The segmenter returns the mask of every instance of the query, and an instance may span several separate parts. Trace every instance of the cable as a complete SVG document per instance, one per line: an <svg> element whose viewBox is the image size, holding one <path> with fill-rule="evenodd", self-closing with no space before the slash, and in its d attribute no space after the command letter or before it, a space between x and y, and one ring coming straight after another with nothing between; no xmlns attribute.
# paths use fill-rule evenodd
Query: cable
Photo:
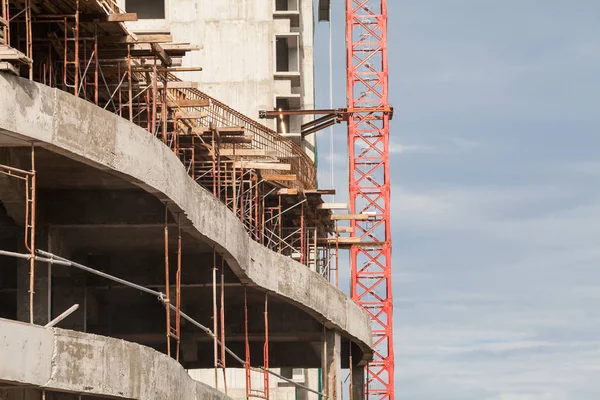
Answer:
<svg viewBox="0 0 600 400"><path fill-rule="evenodd" d="M332 1L329 4L329 81L330 109L333 109L333 67L332 44ZM329 129L330 149L330 187L331 189L335 188L334 158L334 129L332 125Z"/></svg>

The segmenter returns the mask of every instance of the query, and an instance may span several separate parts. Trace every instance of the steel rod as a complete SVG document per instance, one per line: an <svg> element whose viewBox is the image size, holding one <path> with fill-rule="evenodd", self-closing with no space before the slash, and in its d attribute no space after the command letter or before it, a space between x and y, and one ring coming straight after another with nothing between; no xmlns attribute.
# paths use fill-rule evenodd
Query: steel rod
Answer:
<svg viewBox="0 0 600 400"><path fill-rule="evenodd" d="M214 349L214 368L215 388L218 389L218 341L217 337L218 327L217 301L216 286L216 273L217 269L216 262L216 251L213 246L213 269L212 273L213 287L213 332L215 333L213 345Z"/></svg>
<svg viewBox="0 0 600 400"><path fill-rule="evenodd" d="M0 169L5 169L5 170L14 172L26 175L27 176L31 176L34 174L30 171L22 170L17 168L11 167L4 165L0 165Z"/></svg>
<svg viewBox="0 0 600 400"><path fill-rule="evenodd" d="M168 206L165 202L164 225L164 248L165 270L165 300L167 307L165 307L166 319L166 329L167 351L167 355L171 356L170 348L171 342L171 322L170 313L171 309L167 306L170 304L170 287L169 264L169 239L168 216Z"/></svg>
<svg viewBox="0 0 600 400"><path fill-rule="evenodd" d="M223 376L224 388L226 395L227 393L226 364L225 343L225 310L224 279L225 261L223 257L221 259L221 269L220 308L220 330L221 352L221 364L223 371Z"/></svg>
<svg viewBox="0 0 600 400"><path fill-rule="evenodd" d="M79 308L79 304L75 304L54 319L45 325L44 327L48 328L49 327L53 327L70 315Z"/></svg>
<svg viewBox="0 0 600 400"><path fill-rule="evenodd" d="M182 259L182 242L181 229L180 214L178 214L178 241L177 262L176 285L176 347L176 360L179 361L180 346L181 338L181 281Z"/></svg>
<svg viewBox="0 0 600 400"><path fill-rule="evenodd" d="M31 257L30 260L30 284L29 291L30 323L34 324L34 312L33 308L35 288L35 245L36 223L36 181L35 158L35 148L32 144L31 151L31 185L27 189L27 197L26 199L27 205L30 209L29 216L30 214L31 224L27 217L25 222L26 226L26 233L29 226L29 232L31 236L29 242L30 246L25 246L30 248L29 249ZM27 237L25 239L27 242Z"/></svg>

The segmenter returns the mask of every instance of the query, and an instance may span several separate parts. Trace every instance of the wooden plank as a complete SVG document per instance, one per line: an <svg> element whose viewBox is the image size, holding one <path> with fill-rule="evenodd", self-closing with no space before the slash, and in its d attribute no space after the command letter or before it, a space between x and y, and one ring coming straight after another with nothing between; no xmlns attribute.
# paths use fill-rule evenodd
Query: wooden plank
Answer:
<svg viewBox="0 0 600 400"><path fill-rule="evenodd" d="M295 174L280 174L282 175L274 174L270 174L266 175L261 175L262 180L267 181L293 181L297 180L297 178Z"/></svg>
<svg viewBox="0 0 600 400"><path fill-rule="evenodd" d="M210 105L210 100L208 99L184 99L186 100L168 101L168 104L167 102L168 107L179 107L183 108L194 107L206 107ZM169 86L167 83L167 88L168 90Z"/></svg>
<svg viewBox="0 0 600 400"><path fill-rule="evenodd" d="M211 131L209 127L205 127L199 126L201 127L193 127L191 130L191 134L195 135L199 135L203 136L206 140L206 138L212 139L212 135ZM189 113L192 114L194 113Z"/></svg>
<svg viewBox="0 0 600 400"><path fill-rule="evenodd" d="M7 26L8 26L7 20L1 17L0 18L0 27Z"/></svg>
<svg viewBox="0 0 600 400"><path fill-rule="evenodd" d="M163 44L163 46L166 51L181 51L185 52L202 50L204 47L203 45L184 43L186 44L180 43L167 43Z"/></svg>
<svg viewBox="0 0 600 400"><path fill-rule="evenodd" d="M330 220L368 220L370 216L367 214L334 214L330 215Z"/></svg>
<svg viewBox="0 0 600 400"><path fill-rule="evenodd" d="M297 195L298 193L298 189L290 188L283 188L285 189L281 189L276 193L279 195Z"/></svg>
<svg viewBox="0 0 600 400"><path fill-rule="evenodd" d="M199 72L203 71L202 67L159 67L158 70L162 72ZM133 73L134 72L153 72L153 68L148 66L143 66L145 67L138 67L132 68Z"/></svg>
<svg viewBox="0 0 600 400"><path fill-rule="evenodd" d="M137 51L149 52L152 51L152 43L136 43L131 46L130 47L130 48L132 52Z"/></svg>
<svg viewBox="0 0 600 400"><path fill-rule="evenodd" d="M168 82L167 85L167 89L197 89L198 87L198 83L196 82L183 82L175 81L173 82ZM157 82L158 84L158 88L162 89L163 87L163 83L161 82Z"/></svg>
<svg viewBox="0 0 600 400"><path fill-rule="evenodd" d="M162 61L163 65L170 66L173 64L172 60L163 47L163 46L157 43L151 43L151 47L153 52L156 56L156 57Z"/></svg>
<svg viewBox="0 0 600 400"><path fill-rule="evenodd" d="M178 53L194 51L200 50L204 47L201 45L195 45L187 43L186 44L164 43L160 43L161 47L167 52L174 52ZM131 48L132 51L151 51L152 44L159 44L155 42L148 43L142 42L137 42L132 45Z"/></svg>
<svg viewBox="0 0 600 400"><path fill-rule="evenodd" d="M0 60L0 71L6 71L11 73L17 76L19 76L19 72L17 68L13 65L8 62L1 62Z"/></svg>
<svg viewBox="0 0 600 400"><path fill-rule="evenodd" d="M130 35L122 36L115 35L101 36L98 37L98 43L121 43L125 44L148 43L159 43L172 42L173 39L171 34L137 34L134 36Z"/></svg>
<svg viewBox="0 0 600 400"><path fill-rule="evenodd" d="M127 56L112 56L104 57L103 55L102 60L103 62L112 63L127 62L128 60ZM153 68L154 63L154 59L145 59L141 65L136 68ZM180 67L183 61L182 58L176 57L171 57L172 61L172 65L170 68L176 67ZM118 70L117 64L112 65L107 65L104 67L102 67L103 71L114 71ZM162 71L165 68L160 60L156 60L157 68ZM162 88L161 82L157 82L157 87ZM124 85L128 84L125 81L123 84ZM108 86L111 86L110 82ZM114 83L112 86L115 87ZM168 70L171 71L171 69Z"/></svg>
<svg viewBox="0 0 600 400"><path fill-rule="evenodd" d="M112 13L114 14L109 14L107 17L107 22L121 22L138 21L138 18L137 13Z"/></svg>
<svg viewBox="0 0 600 400"><path fill-rule="evenodd" d="M205 112L187 112L179 113L179 112L175 114L175 118L178 119L196 119L205 118L209 115Z"/></svg>
<svg viewBox="0 0 600 400"><path fill-rule="evenodd" d="M287 171L291 170L291 164L277 163L262 162L242 161L237 161L233 163L235 168L257 169L268 170L276 170Z"/></svg>
<svg viewBox="0 0 600 400"><path fill-rule="evenodd" d="M177 67L181 66L183 62L182 58L175 57L171 57L171 67ZM151 67L155 64L155 59L144 59L140 66ZM163 67L161 60L157 59L156 64L159 69ZM119 61L128 61L127 57L122 57ZM162 82L157 82L157 86L162 89ZM108 58L103 60L108 62L112 59ZM116 67L111 68L115 69ZM119 60L118 58L115 60Z"/></svg>
<svg viewBox="0 0 600 400"><path fill-rule="evenodd" d="M334 195L336 194L336 190L334 189L307 189L309 190L304 190L304 193L307 194L328 195Z"/></svg>
<svg viewBox="0 0 600 400"><path fill-rule="evenodd" d="M354 233L355 229L353 227L343 226L339 226L336 228L336 232L339 233Z"/></svg>
<svg viewBox="0 0 600 400"><path fill-rule="evenodd" d="M327 243L331 245L339 244L343 245L348 244L356 244L361 242L361 238L357 237L341 237L337 238L329 238L327 239Z"/></svg>
<svg viewBox="0 0 600 400"><path fill-rule="evenodd" d="M220 142L223 143L247 144L251 144L252 142L252 137L248 136L241 136L243 137L237 136L228 136L220 138Z"/></svg>
<svg viewBox="0 0 600 400"><path fill-rule="evenodd" d="M25 54L14 48L8 46L2 45L0 48L0 60L7 60L18 61L25 64L33 63L32 59L28 58Z"/></svg>
<svg viewBox="0 0 600 400"><path fill-rule="evenodd" d="M223 139L233 136L244 136L245 132L243 127L221 127L216 129L217 137L221 137ZM212 137L210 128L206 127L193 128L192 133L203 135L208 135ZM236 149L236 153L237 156L242 154L237 152L237 151L242 150L253 150L251 149ZM251 135L247 135L248 139L253 137ZM228 149L232 152L234 149ZM226 154L220 153L224 155Z"/></svg>
<svg viewBox="0 0 600 400"><path fill-rule="evenodd" d="M219 154L223 156L251 156L262 157L275 156L276 151L268 151L260 149L220 149Z"/></svg>
<svg viewBox="0 0 600 400"><path fill-rule="evenodd" d="M127 36L127 43L169 43L173 41L173 38L171 34L148 34L136 33L135 37Z"/></svg>
<svg viewBox="0 0 600 400"><path fill-rule="evenodd" d="M225 135L223 136L230 135L244 135L245 131L244 127L218 127L216 129L219 135Z"/></svg>
<svg viewBox="0 0 600 400"><path fill-rule="evenodd" d="M348 208L348 204L346 203L322 203L324 204L319 204L316 209L327 210L347 210Z"/></svg>

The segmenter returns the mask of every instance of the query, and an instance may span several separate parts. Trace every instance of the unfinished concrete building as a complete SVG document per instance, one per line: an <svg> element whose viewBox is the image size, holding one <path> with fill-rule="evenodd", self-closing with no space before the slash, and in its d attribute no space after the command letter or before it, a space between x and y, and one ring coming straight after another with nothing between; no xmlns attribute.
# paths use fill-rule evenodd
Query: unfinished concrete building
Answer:
<svg viewBox="0 0 600 400"><path fill-rule="evenodd" d="M341 398L343 369L349 369L350 395L356 400L364 397L364 368L373 355L370 315L333 285L337 277L337 251L350 243L348 229L337 222L356 217L331 212L341 206L322 200L334 191L317 188L313 136L299 134L303 116L272 121L269 127L256 122L259 110L312 108L314 101L312 46L313 14L312 1L112 0L1 0L0 35L0 399L51 399L118 398L129 399L284 398L273 388L290 387L293 398Z"/></svg>

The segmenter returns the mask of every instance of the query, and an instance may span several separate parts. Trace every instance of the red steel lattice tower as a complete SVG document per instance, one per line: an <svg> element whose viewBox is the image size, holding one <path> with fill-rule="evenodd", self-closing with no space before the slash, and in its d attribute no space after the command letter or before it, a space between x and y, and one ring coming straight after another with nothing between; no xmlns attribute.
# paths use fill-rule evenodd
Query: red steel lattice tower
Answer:
<svg viewBox="0 0 600 400"><path fill-rule="evenodd" d="M374 359L366 369L367 388L366 393L368 399L394 399L394 366L392 310L393 304L391 275L392 271L390 217L389 132L389 124L392 114L388 101L387 16L386 0L346 0L347 82L348 107L350 112L348 124L349 134L349 172L350 208L352 214L369 214L369 220L352 220L353 236L361 239L360 244L351 248L352 282L352 298L370 313L375 351Z"/></svg>

